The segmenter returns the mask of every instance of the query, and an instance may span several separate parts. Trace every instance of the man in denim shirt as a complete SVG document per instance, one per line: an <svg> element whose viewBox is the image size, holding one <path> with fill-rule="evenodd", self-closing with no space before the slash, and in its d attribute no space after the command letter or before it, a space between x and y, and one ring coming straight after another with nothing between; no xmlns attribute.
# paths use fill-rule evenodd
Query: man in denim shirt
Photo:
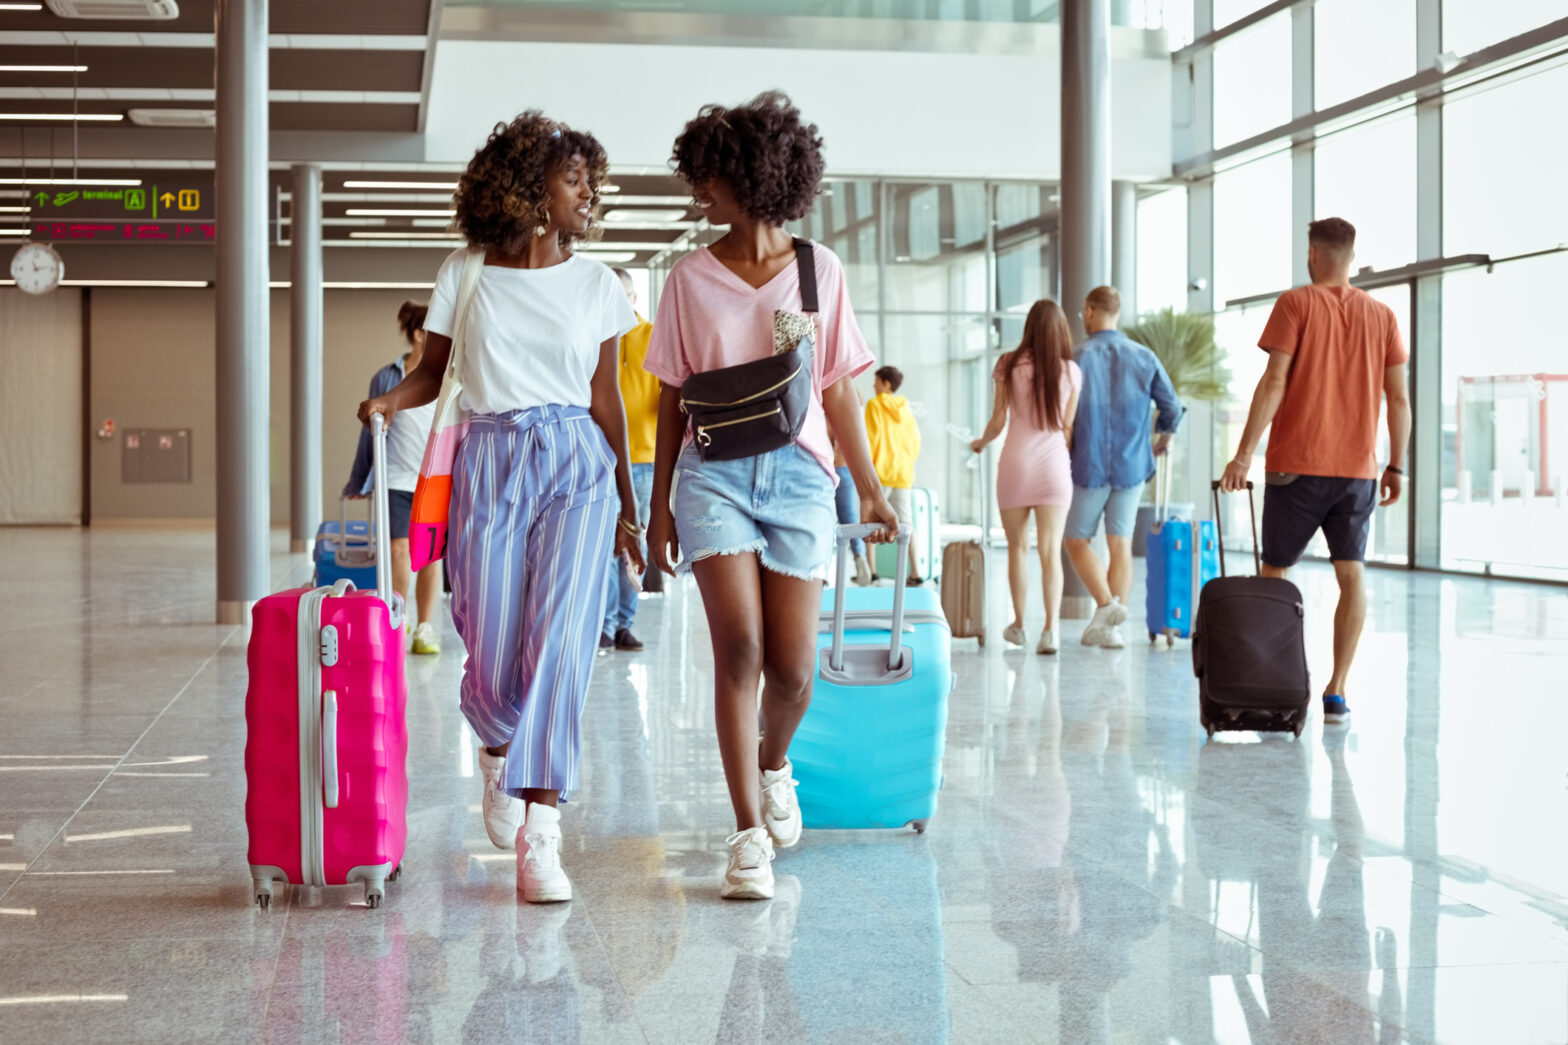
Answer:
<svg viewBox="0 0 1568 1045"><path fill-rule="evenodd" d="M1074 350L1082 374L1082 385L1071 449L1074 496L1065 527L1066 546L1075 571L1099 607L1082 636L1083 645L1122 649L1124 641L1119 625L1127 619L1133 572L1131 542L1144 486L1155 472L1154 458L1166 450L1184 412L1166 370L1152 351L1119 333L1120 294L1112 287L1101 286L1089 293L1082 316L1089 338ZM1109 571L1089 546L1103 515L1110 558ZM1149 414L1151 399L1158 408L1157 435L1151 446Z"/></svg>

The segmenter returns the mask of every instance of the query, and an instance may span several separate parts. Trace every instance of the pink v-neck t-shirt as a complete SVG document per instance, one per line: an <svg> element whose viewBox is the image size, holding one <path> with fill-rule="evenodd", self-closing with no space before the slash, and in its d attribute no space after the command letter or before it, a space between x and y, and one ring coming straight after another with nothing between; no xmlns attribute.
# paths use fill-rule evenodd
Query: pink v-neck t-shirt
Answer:
<svg viewBox="0 0 1568 1045"><path fill-rule="evenodd" d="M765 358L774 352L775 311L802 311L799 274L793 262L760 288L753 288L712 255L705 247L680 259L671 270L662 292L644 368L671 387L680 387L694 374ZM858 326L848 297L843 266L832 250L814 243L820 309L814 316L817 332L813 358L814 396L798 441L836 481L834 458L822 405L822 391L844 377L856 377L875 363Z"/></svg>

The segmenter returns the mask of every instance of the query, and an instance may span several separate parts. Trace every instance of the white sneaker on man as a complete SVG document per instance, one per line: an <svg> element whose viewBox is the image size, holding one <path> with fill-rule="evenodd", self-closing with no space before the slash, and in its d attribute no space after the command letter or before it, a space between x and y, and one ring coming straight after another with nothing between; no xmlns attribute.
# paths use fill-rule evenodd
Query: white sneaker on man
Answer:
<svg viewBox="0 0 1568 1045"><path fill-rule="evenodd" d="M1127 610L1116 598L1112 601L1098 608L1082 636L1081 643L1086 646L1104 646L1111 630L1122 623L1127 619Z"/></svg>
<svg viewBox="0 0 1568 1045"><path fill-rule="evenodd" d="M485 745L479 745L478 758L484 785L482 808L484 822L489 838L498 849L509 850L513 848L518 831L524 822L527 809L523 800L510 795L502 788L501 783L506 757L488 754Z"/></svg>
<svg viewBox="0 0 1568 1045"><path fill-rule="evenodd" d="M517 888L527 903L551 903L572 900L572 886L561 865L560 851L562 842L559 809L538 802L527 806L527 817L517 836Z"/></svg>
<svg viewBox="0 0 1568 1045"><path fill-rule="evenodd" d="M1107 649L1121 649L1125 648L1125 641L1122 630L1119 626L1114 626L1108 629L1106 636L1102 642L1101 647Z"/></svg>
<svg viewBox="0 0 1568 1045"><path fill-rule="evenodd" d="M795 789L797 784L792 775L792 766L787 757L783 766L780 770L761 770L761 794L764 823L775 846L779 848L788 848L798 843L802 832L802 823Z"/></svg>
<svg viewBox="0 0 1568 1045"><path fill-rule="evenodd" d="M766 828L759 827L737 832L726 840L729 847L729 860L720 894L723 899L772 899L774 892L774 877L771 865L774 855L774 845Z"/></svg>

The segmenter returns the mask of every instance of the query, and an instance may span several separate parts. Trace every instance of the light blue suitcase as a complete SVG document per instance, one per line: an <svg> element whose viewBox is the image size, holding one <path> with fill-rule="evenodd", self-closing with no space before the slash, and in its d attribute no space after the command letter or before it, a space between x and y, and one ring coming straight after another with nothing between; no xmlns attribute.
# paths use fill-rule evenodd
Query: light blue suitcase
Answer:
<svg viewBox="0 0 1568 1045"><path fill-rule="evenodd" d="M318 529L313 555L315 567L313 586L331 586L344 579L351 580L357 590L373 590L376 586L376 562L374 498L371 505L371 518L363 520L348 520L347 498L340 500L340 520L323 522Z"/></svg>
<svg viewBox="0 0 1568 1045"><path fill-rule="evenodd" d="M897 582L893 588L854 588L849 584L848 541L875 528L849 525L838 530L837 584L823 596L818 665L812 702L789 748L804 825L817 829L896 828L909 825L922 832L934 814L943 780L942 766L951 685L950 630L935 590L906 588L907 545L900 545Z"/></svg>

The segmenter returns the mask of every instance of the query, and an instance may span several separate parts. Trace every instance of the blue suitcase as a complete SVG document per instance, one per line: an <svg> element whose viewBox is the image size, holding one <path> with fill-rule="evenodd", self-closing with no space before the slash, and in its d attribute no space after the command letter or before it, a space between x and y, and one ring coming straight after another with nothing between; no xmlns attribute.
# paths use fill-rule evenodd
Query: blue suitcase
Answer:
<svg viewBox="0 0 1568 1045"><path fill-rule="evenodd" d="M1146 621L1151 644L1163 635L1170 647L1177 637L1190 638L1202 586L1220 574L1218 543L1214 522L1181 520L1169 517L1169 454L1162 457L1156 478L1155 519L1148 533L1146 555Z"/></svg>
<svg viewBox="0 0 1568 1045"><path fill-rule="evenodd" d="M922 832L936 811L951 688L950 630L935 590L905 588L908 535L900 535L898 580L893 588L854 588L849 585L848 541L875 528L851 526L838 529L837 586L824 593L819 642L819 658L812 702L789 748L804 825L818 829L896 828L909 825Z"/></svg>
<svg viewBox="0 0 1568 1045"><path fill-rule="evenodd" d="M313 555L315 567L314 586L330 586L343 579L351 580L357 590L372 590L376 588L376 556L373 520L348 520L346 499L340 501L340 520L324 521L318 529Z"/></svg>

